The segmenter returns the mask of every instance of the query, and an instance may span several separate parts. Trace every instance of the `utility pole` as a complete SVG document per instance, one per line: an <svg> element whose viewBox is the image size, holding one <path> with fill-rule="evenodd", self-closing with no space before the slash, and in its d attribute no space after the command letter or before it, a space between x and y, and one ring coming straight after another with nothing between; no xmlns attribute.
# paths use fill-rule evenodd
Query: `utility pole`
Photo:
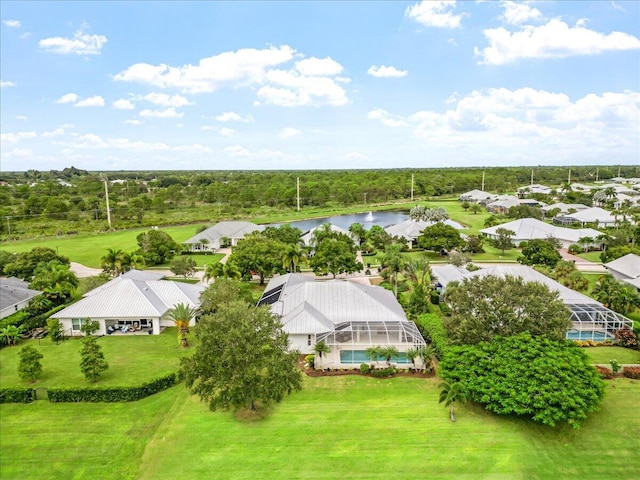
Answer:
<svg viewBox="0 0 640 480"><path fill-rule="evenodd" d="M568 184L572 183L571 182L571 170L569 167L568 180Z"/></svg>
<svg viewBox="0 0 640 480"><path fill-rule="evenodd" d="M108 180L106 176L103 176L105 190L106 208L107 218L109 229L112 227L110 211L109 201Z"/></svg>
<svg viewBox="0 0 640 480"><path fill-rule="evenodd" d="M530 185L533 185L534 181L534 171L532 168L531 172L531 176Z"/></svg>
<svg viewBox="0 0 640 480"><path fill-rule="evenodd" d="M621 168L619 165L618 172L618 177L622 176L621 175Z"/></svg>
<svg viewBox="0 0 640 480"><path fill-rule="evenodd" d="M482 176L482 183L481 190L484 191L485 187L485 172L483 169Z"/></svg>
<svg viewBox="0 0 640 480"><path fill-rule="evenodd" d="M415 200L414 199L414 174L412 174L411 177L411 201Z"/></svg>
<svg viewBox="0 0 640 480"><path fill-rule="evenodd" d="M366 205L366 199L367 193L365 192L363 193L364 199L364 205Z"/></svg>
<svg viewBox="0 0 640 480"><path fill-rule="evenodd" d="M8 235L11 235L10 222L10 218L11 218L10 216L6 216L7 225L8 231Z"/></svg>
<svg viewBox="0 0 640 480"><path fill-rule="evenodd" d="M297 177L297 211L300 211L300 192L299 177Z"/></svg>
<svg viewBox="0 0 640 480"><path fill-rule="evenodd" d="M597 167L596 172L596 180L595 178L596 183L598 182L599 168L600 167Z"/></svg>

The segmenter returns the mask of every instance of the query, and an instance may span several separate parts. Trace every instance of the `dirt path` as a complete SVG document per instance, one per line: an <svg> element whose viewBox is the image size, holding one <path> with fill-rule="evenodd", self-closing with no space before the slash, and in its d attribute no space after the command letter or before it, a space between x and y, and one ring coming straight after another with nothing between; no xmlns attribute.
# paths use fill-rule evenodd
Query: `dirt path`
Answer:
<svg viewBox="0 0 640 480"><path fill-rule="evenodd" d="M70 270L79 278L83 278L95 276L99 275L103 270L85 266L76 262L70 262Z"/></svg>

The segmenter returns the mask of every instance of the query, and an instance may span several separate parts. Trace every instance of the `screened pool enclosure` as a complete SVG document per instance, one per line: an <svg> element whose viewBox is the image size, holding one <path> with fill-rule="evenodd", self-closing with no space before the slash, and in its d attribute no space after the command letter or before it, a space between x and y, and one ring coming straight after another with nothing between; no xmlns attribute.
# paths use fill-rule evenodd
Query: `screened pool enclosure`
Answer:
<svg viewBox="0 0 640 480"><path fill-rule="evenodd" d="M590 340L595 341L614 340L613 332L627 326L633 329L633 321L609 309L598 303L587 303L583 304L566 304L571 312L570 319L572 323L572 327L567 333L566 338L572 340Z"/></svg>

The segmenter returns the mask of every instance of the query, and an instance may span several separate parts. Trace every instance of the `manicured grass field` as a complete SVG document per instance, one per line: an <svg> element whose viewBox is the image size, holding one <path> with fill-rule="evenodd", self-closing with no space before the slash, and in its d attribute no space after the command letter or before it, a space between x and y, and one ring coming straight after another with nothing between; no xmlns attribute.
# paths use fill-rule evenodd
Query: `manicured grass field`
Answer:
<svg viewBox="0 0 640 480"><path fill-rule="evenodd" d="M159 335L104 336L98 339L98 343L101 347L110 368L102 375L96 385L113 386L136 385L175 371L179 368L179 358L190 353L193 349L183 349L178 345L176 328L167 328ZM0 350L0 387L32 385L22 382L18 375L17 368L19 360L18 353L22 346L29 345L36 347L42 354L43 376L33 385L37 387L72 386L89 386L79 368L81 344L79 337L65 341L57 345L47 337L40 340L27 340L16 346L6 347ZM188 340L194 341L192 334Z"/></svg>
<svg viewBox="0 0 640 480"><path fill-rule="evenodd" d="M189 258L195 261L198 267L204 267L211 263L215 263L219 262L223 257L224 259L224 254L220 253L214 253L210 254L193 254L185 255ZM161 268L166 269L170 268L170 262L156 266L153 268Z"/></svg>
<svg viewBox="0 0 640 480"><path fill-rule="evenodd" d="M579 257L592 262L597 263L602 263L601 258L600 259L601 252L599 251L593 251L591 252L581 253L577 255Z"/></svg>
<svg viewBox="0 0 640 480"><path fill-rule="evenodd" d="M637 433L640 428L640 416L634 414L640 392L640 383L621 378L607 383L607 394L600 412L593 414L581 429L543 427L521 419L495 416L474 405L457 407L457 423L449 422L447 409L438 404L437 379L398 378L387 380L351 377L305 378L304 388L273 408L268 417L253 422L237 419L229 412L210 412L197 398L189 397L181 385L152 397L129 404L51 404L41 401L28 405L0 405L0 419L3 453L0 462L0 478L99 479L226 479L356 479L398 478L481 479L634 479L640 477L640 463L637 456Z"/></svg>
<svg viewBox="0 0 640 480"><path fill-rule="evenodd" d="M640 364L640 351L621 347L609 346L611 347L592 347L584 348L585 353L588 355L592 362L596 364L609 364L610 359L615 359L621 364Z"/></svg>

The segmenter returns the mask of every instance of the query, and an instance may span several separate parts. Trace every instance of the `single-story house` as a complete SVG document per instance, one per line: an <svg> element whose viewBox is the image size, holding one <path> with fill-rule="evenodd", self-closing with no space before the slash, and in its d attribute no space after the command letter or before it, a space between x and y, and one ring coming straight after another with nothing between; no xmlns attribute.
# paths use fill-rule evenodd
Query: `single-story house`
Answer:
<svg viewBox="0 0 640 480"><path fill-rule="evenodd" d="M342 280L317 281L312 277L296 274L286 274L271 279L257 305L269 305L273 313L278 316L283 325L283 330L288 334L291 348L306 354L313 353L316 343L323 342L331 349L319 362L323 368L353 368L368 362L365 352L367 348L377 346L395 346L400 353L400 357L392 361L400 368L407 368L413 364L402 353L425 345L425 341L414 323L406 318L405 313L392 292L378 286L367 286Z"/></svg>
<svg viewBox="0 0 640 480"><path fill-rule="evenodd" d="M515 232L512 238L513 243L517 246L522 242L537 239L545 239L551 237L555 238L560 241L563 247L566 248L573 243L577 243L580 238L588 237L595 239L603 233L591 228L576 229L560 227L532 218L525 218L483 229L480 232L490 238L496 238L498 235L497 230L503 228Z"/></svg>
<svg viewBox="0 0 640 480"><path fill-rule="evenodd" d="M548 195L552 193L552 188L544 185L538 184L533 184L517 188L518 195L537 194L541 194Z"/></svg>
<svg viewBox="0 0 640 480"><path fill-rule="evenodd" d="M11 315L28 306L30 301L44 292L30 289L28 282L19 279L15 277L9 277L7 278L0 278L0 319Z"/></svg>
<svg viewBox="0 0 640 480"><path fill-rule="evenodd" d="M628 283L640 291L640 256L633 254L628 254L624 256L603 265L615 279Z"/></svg>
<svg viewBox="0 0 640 480"><path fill-rule="evenodd" d="M408 243L410 248L413 244L414 245L421 233L424 229L439 222L425 221L420 221L412 219L405 220L406 221L383 228L391 236L404 238ZM448 219L441 222L459 230L465 229L466 227L455 221Z"/></svg>
<svg viewBox="0 0 640 480"><path fill-rule="evenodd" d="M182 243L188 245L190 252L210 252L215 251L224 246L225 241L229 242L229 246L235 246L239 240L243 239L245 235L257 231L262 231L266 228L261 225L257 225L253 223L244 221L224 221L206 229L185 241Z"/></svg>
<svg viewBox="0 0 640 480"><path fill-rule="evenodd" d="M569 224L580 224L583 226L587 224L597 224L597 226L602 227L614 226L616 223L616 219L610 212L599 207L592 207L587 209L569 214L558 216L553 219L554 223Z"/></svg>
<svg viewBox="0 0 640 480"><path fill-rule="evenodd" d="M505 195L499 197L495 200L485 205L488 212L495 213L506 213L512 207L520 205L520 201L517 197L509 195Z"/></svg>
<svg viewBox="0 0 640 480"><path fill-rule="evenodd" d="M589 207L585 205L581 204L568 204L561 202L542 207L541 209L545 215L546 215L553 210L558 209L560 210L556 216L559 215L566 214L570 212L576 212L588 209Z"/></svg>
<svg viewBox="0 0 640 480"><path fill-rule="evenodd" d="M81 335L81 327L90 320L96 320L99 325L96 335L115 334L130 334L141 333L158 335L165 327L175 325L167 316L168 311L180 303L188 305L193 308L198 308L200 304L199 296L206 287L203 286L165 280L161 280L161 275L155 273L132 270L85 294L83 299L52 315L62 323L65 335ZM195 316L189 324L195 325Z"/></svg>
<svg viewBox="0 0 640 480"><path fill-rule="evenodd" d="M558 292L560 298L570 311L571 328L567 331L566 338L572 340L585 340L602 341L606 339L613 339L613 332L625 326L633 327L633 321L622 315L614 312L595 300L581 293L567 287L528 266L522 265L502 265L484 268L471 272L461 269L456 276L454 270L449 270L445 276L440 275L440 267L433 265L434 273L445 291L450 282L460 282L474 277L491 275L503 278L509 276L523 279L524 283L535 282L544 284L552 291Z"/></svg>
<svg viewBox="0 0 640 480"><path fill-rule="evenodd" d="M640 201L640 196L637 195L638 192L635 192L635 195L631 196L626 194L621 193L617 195L613 203L613 208L618 209L622 208L627 203L631 206L637 206Z"/></svg>
<svg viewBox="0 0 640 480"><path fill-rule="evenodd" d="M329 227L332 232L345 234L346 235L353 240L353 235L347 230L335 225L327 223L310 229L302 233L300 238L302 243L306 246L310 246L314 244L315 232L319 229L327 228L323 225L329 225Z"/></svg>
<svg viewBox="0 0 640 480"><path fill-rule="evenodd" d="M589 193L594 187L579 183L572 183L571 185L570 183L571 190L577 192Z"/></svg>
<svg viewBox="0 0 640 480"><path fill-rule="evenodd" d="M475 189L468 192L464 193L459 196L459 201L465 202L479 203L482 201L491 201L497 197L497 195L486 192L482 190Z"/></svg>

